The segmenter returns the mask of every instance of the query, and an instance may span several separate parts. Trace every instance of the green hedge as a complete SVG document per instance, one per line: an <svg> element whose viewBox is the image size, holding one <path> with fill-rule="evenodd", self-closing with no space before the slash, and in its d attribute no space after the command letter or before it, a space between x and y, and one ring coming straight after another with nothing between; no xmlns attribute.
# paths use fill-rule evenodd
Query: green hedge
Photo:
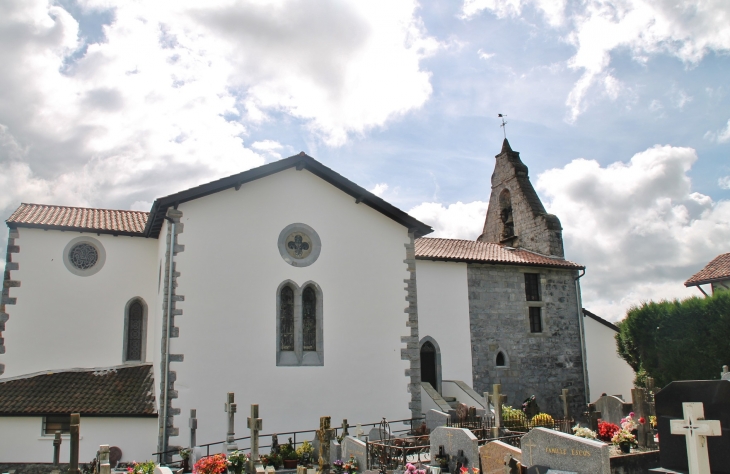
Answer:
<svg viewBox="0 0 730 474"><path fill-rule="evenodd" d="M722 291L712 297L702 298L695 297L680 301L649 302L630 309L625 319L619 323L620 332L616 336L618 352L637 373L637 384L643 386L645 376L653 377L657 386L662 387L674 380L707 380L719 378L722 365L730 364L730 291Z"/></svg>

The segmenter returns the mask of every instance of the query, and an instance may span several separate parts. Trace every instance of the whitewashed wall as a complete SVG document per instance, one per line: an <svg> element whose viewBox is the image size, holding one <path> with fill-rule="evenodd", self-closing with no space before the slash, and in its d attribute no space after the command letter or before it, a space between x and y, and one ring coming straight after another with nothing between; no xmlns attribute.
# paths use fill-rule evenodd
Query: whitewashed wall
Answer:
<svg viewBox="0 0 730 474"><path fill-rule="evenodd" d="M244 436L250 403L259 403L265 433L318 428L319 416L330 415L334 426L346 417L351 424L409 417L406 370L408 363L401 360L401 336L408 335L404 281L409 275L404 264L407 229L306 171L291 169L243 185L239 191L231 189L179 205L185 229L178 240L186 249L176 257L180 274L178 291L186 300L178 304L184 315L175 318L181 337L171 340L172 353L184 354L184 362L170 364L177 373L175 388L179 395L172 405L182 410L174 419L181 435L170 439L170 444L188 444L187 421L190 407L197 409L200 444L225 439L227 418L223 408L226 392L235 392L238 409L235 426L237 436ZM322 288L324 321L324 367L276 367L276 289L288 278L300 285L312 280ZM288 265L281 257L276 243L282 229L293 222L311 226L321 237L322 249L318 260L309 267L299 268Z"/></svg>
<svg viewBox="0 0 730 474"><path fill-rule="evenodd" d="M156 451L157 429L157 418L81 417L79 463L87 463L95 458L100 445L118 446L122 451L122 461L140 461L152 459L151 454ZM33 463L38 462L49 463L53 461L53 436L42 436L42 417L0 417L0 462L17 463ZM60 462L69 463L70 442L67 435L63 435Z"/></svg>
<svg viewBox="0 0 730 474"><path fill-rule="evenodd" d="M417 280L419 323L419 337L431 336L438 344L441 352L442 380L460 380L473 387L469 310L467 286L467 267L466 263L446 262L436 262L424 260L417 260Z"/></svg>
<svg viewBox="0 0 730 474"><path fill-rule="evenodd" d="M611 395L623 395L624 399L630 400L635 374L632 368L618 355L614 330L600 323L589 317L584 317L586 342L586 353L591 400L595 401L604 393Z"/></svg>
<svg viewBox="0 0 730 474"><path fill-rule="evenodd" d="M73 232L47 231L39 229L19 228L19 238L15 240L21 251L12 257L19 265L19 270L10 272L13 280L20 280L22 286L11 289L11 296L17 297L17 305L7 305L9 317L4 333L6 353L0 356L0 362L6 365L3 377L12 377L50 369L115 366L123 362L124 313L127 302L134 297L142 297L151 309L155 302L157 250L155 240L135 237ZM106 252L106 260L103 268L95 275L83 277L72 274L63 263L63 250L71 239L86 235L100 241ZM147 361L154 353L152 331L148 325Z"/></svg>

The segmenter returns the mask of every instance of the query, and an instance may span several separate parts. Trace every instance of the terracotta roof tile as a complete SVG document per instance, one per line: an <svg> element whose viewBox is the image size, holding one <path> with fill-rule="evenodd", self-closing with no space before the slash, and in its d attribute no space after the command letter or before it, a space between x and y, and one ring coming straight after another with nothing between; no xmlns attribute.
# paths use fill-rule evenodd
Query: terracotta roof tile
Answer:
<svg viewBox="0 0 730 474"><path fill-rule="evenodd" d="M116 210L87 208L34 204L22 203L18 209L6 221L9 226L22 226L95 231L143 234L146 225L149 213L140 211Z"/></svg>
<svg viewBox="0 0 730 474"><path fill-rule="evenodd" d="M576 263L556 257L550 257L542 255L523 249L514 249L500 244L467 240L435 238L420 238L415 240L416 258L421 259L457 261L475 263L509 264L554 267L576 269L584 269L585 267Z"/></svg>
<svg viewBox="0 0 730 474"><path fill-rule="evenodd" d="M721 280L730 279L730 253L726 253L718 256L714 259L706 266L701 270L695 274L684 283L685 287L694 286Z"/></svg>
<svg viewBox="0 0 730 474"><path fill-rule="evenodd" d="M76 369L35 374L4 380L0 379L0 416L19 415L42 415L79 413L83 415L110 416L156 416L152 364L143 364L102 369Z"/></svg>

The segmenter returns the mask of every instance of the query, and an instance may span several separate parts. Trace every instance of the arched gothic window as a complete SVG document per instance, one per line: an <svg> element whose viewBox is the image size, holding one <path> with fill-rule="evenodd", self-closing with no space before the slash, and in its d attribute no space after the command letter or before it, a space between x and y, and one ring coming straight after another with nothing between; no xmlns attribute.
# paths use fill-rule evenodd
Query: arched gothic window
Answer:
<svg viewBox="0 0 730 474"><path fill-rule="evenodd" d="M280 296L280 351L295 351L294 336L294 291L289 285L282 288Z"/></svg>
<svg viewBox="0 0 730 474"><path fill-rule="evenodd" d="M123 362L144 362L146 353L147 306L141 298L134 298L127 303L125 311Z"/></svg>
<svg viewBox="0 0 730 474"><path fill-rule="evenodd" d="M303 324L303 351L316 351L317 331L316 302L317 304L315 290L310 286L304 289L302 296L303 308L303 314L302 318Z"/></svg>
<svg viewBox="0 0 730 474"><path fill-rule="evenodd" d="M499 367L504 367L505 365L505 360L504 353L500 351L497 355L496 359L496 363L495 365Z"/></svg>
<svg viewBox="0 0 730 474"><path fill-rule="evenodd" d="M323 321L322 300L322 291L315 282L307 282L301 287L289 280L280 285L277 291L277 366L323 366L323 358L322 325Z"/></svg>

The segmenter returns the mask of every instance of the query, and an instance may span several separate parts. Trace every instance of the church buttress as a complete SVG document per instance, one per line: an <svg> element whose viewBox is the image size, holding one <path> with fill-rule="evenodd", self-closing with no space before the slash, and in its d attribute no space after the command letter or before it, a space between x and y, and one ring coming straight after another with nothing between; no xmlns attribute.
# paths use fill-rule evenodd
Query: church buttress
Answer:
<svg viewBox="0 0 730 474"><path fill-rule="evenodd" d="M507 139L504 139L502 150L496 157L496 163L491 179L492 189L483 232L477 240L483 242L501 243L510 247L521 248L549 256L564 257L561 225L557 216L547 213L529 179L527 166L520 160L519 153L512 150Z"/></svg>

